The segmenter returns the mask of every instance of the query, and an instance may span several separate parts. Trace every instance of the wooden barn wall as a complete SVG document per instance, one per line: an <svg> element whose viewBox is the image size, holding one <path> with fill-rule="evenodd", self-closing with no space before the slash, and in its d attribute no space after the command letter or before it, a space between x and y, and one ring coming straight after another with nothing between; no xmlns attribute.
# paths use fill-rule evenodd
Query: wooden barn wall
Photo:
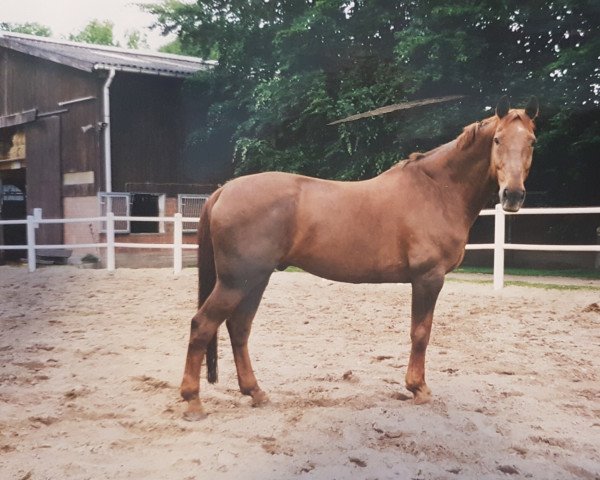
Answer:
<svg viewBox="0 0 600 480"><path fill-rule="evenodd" d="M42 207L45 218L63 218L63 213L61 193L57 185L61 184L60 161L60 136L61 120L59 116L51 116L26 125L26 134L30 142L27 148L27 166L26 171L27 193L27 214L33 214L33 209ZM63 226L59 224L41 224L37 230L36 235L36 243L41 244L61 244L63 239Z"/></svg>
<svg viewBox="0 0 600 480"><path fill-rule="evenodd" d="M94 171L95 184L83 186L63 186L63 194L68 196L91 195L103 186L103 165L101 161L101 145L102 135L98 125L101 120L101 95L103 80L100 76L6 49L0 49L2 90L0 111L3 116L31 109L37 109L40 113L58 110L64 108L69 112L60 115L61 174L77 172ZM95 99L62 107L57 103L90 96ZM94 127L84 132L81 128L87 125Z"/></svg>
<svg viewBox="0 0 600 480"><path fill-rule="evenodd" d="M169 184L178 184L184 137L181 126L181 109L180 92L182 79L126 74L118 71L111 87L111 127L113 191L132 191L131 185L135 185L135 191L145 190L150 192L163 193Z"/></svg>

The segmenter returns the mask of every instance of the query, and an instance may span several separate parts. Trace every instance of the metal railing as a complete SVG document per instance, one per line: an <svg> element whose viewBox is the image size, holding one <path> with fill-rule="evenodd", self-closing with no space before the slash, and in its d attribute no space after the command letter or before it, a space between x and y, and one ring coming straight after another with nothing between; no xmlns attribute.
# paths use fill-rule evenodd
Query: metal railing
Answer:
<svg viewBox="0 0 600 480"><path fill-rule="evenodd" d="M28 269L32 273L36 268L36 250L44 249L75 248L106 248L106 267L110 272L116 269L116 248L173 249L173 270L176 275L183 269L183 249L198 249L197 245L183 243L183 222L198 222L197 218L184 217L178 212L171 217L148 217L116 216L110 212L105 216L97 217L58 219L43 219L41 209L34 209L34 213L23 220L1 220L0 225L26 225L27 245L0 245L0 250L27 250ZM600 207L554 208L524 208L515 213L504 212L499 204L495 208L481 211L480 216L495 216L494 243L466 244L466 250L494 250L493 286L496 291L504 287L504 259L506 250L596 252L600 252L600 245L567 245L507 243L505 239L506 235L506 215L535 215L550 214L554 215L575 214L600 214ZM49 245L36 245L35 230L41 224L89 223L90 222L106 222L105 242L93 243ZM172 243L152 243L118 242L115 236L115 225L116 221L140 221L173 222Z"/></svg>

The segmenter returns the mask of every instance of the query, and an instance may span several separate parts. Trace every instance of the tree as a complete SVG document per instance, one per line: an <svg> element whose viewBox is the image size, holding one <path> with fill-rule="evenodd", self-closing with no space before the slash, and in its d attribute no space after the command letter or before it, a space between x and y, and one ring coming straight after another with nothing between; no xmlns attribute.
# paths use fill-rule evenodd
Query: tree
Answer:
<svg viewBox="0 0 600 480"><path fill-rule="evenodd" d="M172 41L160 47L159 47L158 51L164 53L173 54L184 55L180 40L176 39Z"/></svg>
<svg viewBox="0 0 600 480"><path fill-rule="evenodd" d="M148 41L147 40L147 36L138 30L133 29L125 31L125 38L126 48L131 49L149 49Z"/></svg>
<svg viewBox="0 0 600 480"><path fill-rule="evenodd" d="M373 176L415 150L426 150L457 136L462 126L486 115L501 94L509 92L515 104L522 104L532 92L540 96L543 115L539 122L537 157L532 178L536 190L548 189L551 203L597 203L600 178L596 153L600 144L600 72L597 67L600 54L600 3L590 0L456 2L448 0L389 1L383 0L272 0L268 2L200 0L193 4L169 0L149 7L163 31L177 33L183 53L216 57L220 64L211 72L203 72L187 88L196 103L195 130L188 142L189 151L207 150L225 160L234 157L237 175L271 169L293 171L332 178L355 179ZM326 126L330 121L393 102L461 92L469 97L458 104L441 105L332 127Z"/></svg>
<svg viewBox="0 0 600 480"><path fill-rule="evenodd" d="M107 20L103 21L96 19L89 22L81 31L69 35L69 40L77 42L118 47L122 44L114 38L114 23ZM147 36L143 33L136 29L130 29L126 31L124 36L125 48L134 49L148 49Z"/></svg>
<svg viewBox="0 0 600 480"><path fill-rule="evenodd" d="M82 30L77 33L71 34L69 36L69 40L76 42L112 46L118 46L118 43L114 39L113 31L114 23L107 20L103 21L95 19L88 23Z"/></svg>
<svg viewBox="0 0 600 480"><path fill-rule="evenodd" d="M44 25L35 22L17 23L10 23L0 22L0 30L18 33L28 34L33 35L47 37L49 37L53 34L50 28Z"/></svg>

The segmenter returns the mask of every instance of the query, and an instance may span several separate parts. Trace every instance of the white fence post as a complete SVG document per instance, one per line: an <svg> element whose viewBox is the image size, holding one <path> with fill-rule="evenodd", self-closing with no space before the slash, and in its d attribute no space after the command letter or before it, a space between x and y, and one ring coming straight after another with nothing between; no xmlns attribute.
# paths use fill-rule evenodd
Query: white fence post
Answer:
<svg viewBox="0 0 600 480"><path fill-rule="evenodd" d="M179 274L182 270L182 253L183 231L183 226L182 217L183 217L181 213L175 213L174 216L173 244L173 252L174 270L174 274Z"/></svg>
<svg viewBox="0 0 600 480"><path fill-rule="evenodd" d="M27 229L27 251L28 271L33 273L36 269L36 260L35 237L35 230L37 223L36 218L32 215L28 215L27 218L26 231Z"/></svg>
<svg viewBox="0 0 600 480"><path fill-rule="evenodd" d="M504 250L505 242L505 213L500 204L496 204L495 209L494 245L493 285L494 290L501 290L504 285L504 266L505 248Z"/></svg>
<svg viewBox="0 0 600 480"><path fill-rule="evenodd" d="M106 216L106 232L107 254L107 271L115 271L115 226L114 213L109 211Z"/></svg>

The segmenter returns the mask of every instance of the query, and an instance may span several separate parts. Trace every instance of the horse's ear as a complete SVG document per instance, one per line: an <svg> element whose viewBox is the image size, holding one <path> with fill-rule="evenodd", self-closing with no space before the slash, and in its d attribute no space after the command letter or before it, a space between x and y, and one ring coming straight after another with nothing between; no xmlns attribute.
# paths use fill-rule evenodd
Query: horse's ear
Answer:
<svg viewBox="0 0 600 480"><path fill-rule="evenodd" d="M503 118L508 112L510 108L509 98L505 95L500 98L496 107L496 114L499 118Z"/></svg>
<svg viewBox="0 0 600 480"><path fill-rule="evenodd" d="M529 116L529 118L533 120L537 117L539 110L539 103L537 97L533 96L532 96L529 101L525 109L525 113Z"/></svg>

